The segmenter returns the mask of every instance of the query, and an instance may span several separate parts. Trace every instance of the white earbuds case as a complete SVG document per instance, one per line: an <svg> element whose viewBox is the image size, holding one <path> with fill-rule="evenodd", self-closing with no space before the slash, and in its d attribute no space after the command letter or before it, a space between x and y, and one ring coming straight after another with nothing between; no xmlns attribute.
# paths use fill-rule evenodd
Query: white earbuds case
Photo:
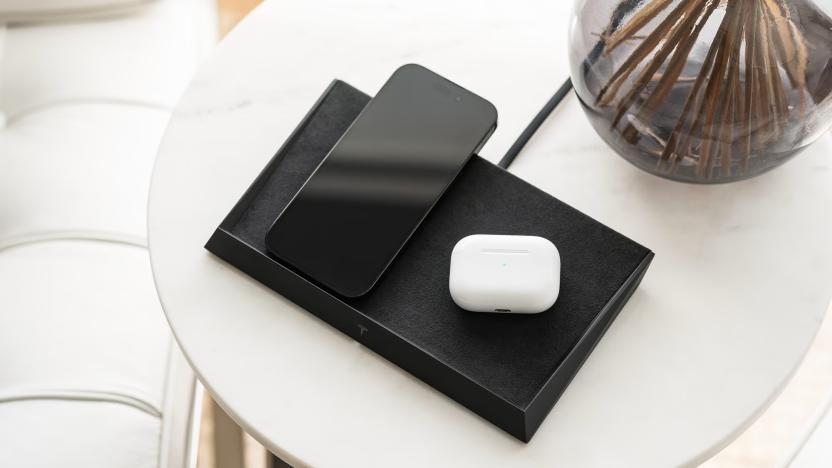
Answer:
<svg viewBox="0 0 832 468"><path fill-rule="evenodd" d="M551 307L558 297L560 282L560 255L554 244L548 240L538 236L490 235L471 235L460 240L454 247L451 258L449 288L454 302L463 309L474 312L519 313L530 314L543 312Z"/></svg>

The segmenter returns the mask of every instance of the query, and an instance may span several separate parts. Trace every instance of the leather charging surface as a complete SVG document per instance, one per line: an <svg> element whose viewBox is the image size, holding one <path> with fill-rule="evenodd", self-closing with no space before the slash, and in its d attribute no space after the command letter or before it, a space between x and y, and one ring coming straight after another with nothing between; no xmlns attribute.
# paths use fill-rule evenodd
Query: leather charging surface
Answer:
<svg viewBox="0 0 832 468"><path fill-rule="evenodd" d="M587 330L592 322L648 253L647 249L478 156L474 156L424 221L370 294L346 302L519 408L525 408ZM466 312L454 304L448 289L450 255L456 242L469 234L508 234L541 236L553 242L559 250L562 264L560 297L552 308L537 315L483 314ZM284 151L283 158L232 230L233 234L265 254L265 234L276 218L371 98L343 82L337 82L302 130Z"/></svg>

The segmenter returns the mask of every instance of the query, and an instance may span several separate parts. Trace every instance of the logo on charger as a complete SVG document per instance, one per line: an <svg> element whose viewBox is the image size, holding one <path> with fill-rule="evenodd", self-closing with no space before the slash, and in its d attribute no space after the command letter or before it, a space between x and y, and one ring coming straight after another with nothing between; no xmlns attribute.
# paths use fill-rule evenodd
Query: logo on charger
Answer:
<svg viewBox="0 0 832 468"><path fill-rule="evenodd" d="M368 330L368 328L360 324L358 324L358 327L360 332L360 336L363 336Z"/></svg>

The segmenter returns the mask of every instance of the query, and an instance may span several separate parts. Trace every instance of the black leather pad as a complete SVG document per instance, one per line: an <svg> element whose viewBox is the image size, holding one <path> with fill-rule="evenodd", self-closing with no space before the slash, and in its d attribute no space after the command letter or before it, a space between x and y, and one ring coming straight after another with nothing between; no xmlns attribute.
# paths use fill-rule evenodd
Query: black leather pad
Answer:
<svg viewBox="0 0 832 468"><path fill-rule="evenodd" d="M363 297L346 302L514 405L524 409L586 331L605 305L649 253L647 249L483 159L475 155L435 207L372 291ZM537 235L551 240L561 253L562 267L560 296L552 309L536 315L484 314L467 312L454 305L448 290L449 263L452 249L457 241L470 234L508 234ZM265 254L265 235L272 223L369 100L368 96L342 82L337 82L298 135L284 151L283 158L230 232Z"/></svg>

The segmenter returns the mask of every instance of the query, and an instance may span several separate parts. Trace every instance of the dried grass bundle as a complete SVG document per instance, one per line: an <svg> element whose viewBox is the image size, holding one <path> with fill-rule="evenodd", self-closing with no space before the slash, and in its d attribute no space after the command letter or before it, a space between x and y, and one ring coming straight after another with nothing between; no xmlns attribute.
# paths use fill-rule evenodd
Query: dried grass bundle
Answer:
<svg viewBox="0 0 832 468"><path fill-rule="evenodd" d="M731 171L746 172L755 154L781 137L786 123L790 118L801 118L806 110L807 86L806 82L807 50L805 41L792 19L788 0L681 0L675 4L673 0L648 0L617 28L610 28L602 36L602 54L607 56L622 44L638 39L638 44L615 69L596 96L595 104L612 110L612 127L621 127L620 136L633 145L642 134L636 123L649 121L664 103L677 83L687 81L683 74L694 46L709 20L716 17L718 7L725 11L696 77L691 77L689 89L676 124L663 144L663 151L656 154L658 169L672 174L683 157L694 157L696 177L706 181L717 174L721 177L738 176ZM657 23L650 32L640 33L650 23ZM657 21L666 10L670 10L661 21ZM781 69L788 82L781 77Z"/></svg>

